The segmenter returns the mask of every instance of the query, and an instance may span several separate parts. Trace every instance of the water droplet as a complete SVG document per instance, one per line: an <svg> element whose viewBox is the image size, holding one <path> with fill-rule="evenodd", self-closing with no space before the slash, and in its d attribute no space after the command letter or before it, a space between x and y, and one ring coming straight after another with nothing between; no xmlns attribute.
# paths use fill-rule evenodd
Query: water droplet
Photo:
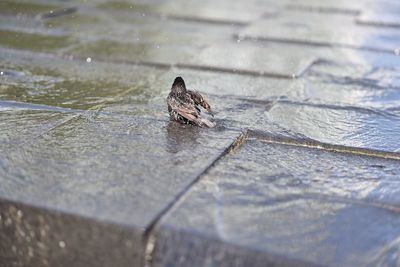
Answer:
<svg viewBox="0 0 400 267"><path fill-rule="evenodd" d="M19 230L19 234L21 237L25 237L25 232L21 230Z"/></svg>
<svg viewBox="0 0 400 267"><path fill-rule="evenodd" d="M92 60L89 56L86 60L87 63L90 63Z"/></svg>
<svg viewBox="0 0 400 267"><path fill-rule="evenodd" d="M296 78L296 74L293 73L291 76L293 79Z"/></svg>
<svg viewBox="0 0 400 267"><path fill-rule="evenodd" d="M45 247L44 243L43 243L39 241L38 243L37 241L37 247L40 249L44 249Z"/></svg>
<svg viewBox="0 0 400 267"><path fill-rule="evenodd" d="M145 13L142 13L143 18L145 15L146 17Z"/></svg>
<svg viewBox="0 0 400 267"><path fill-rule="evenodd" d="M42 237L46 236L46 231L43 229L41 229L40 232L41 236L44 236Z"/></svg>
<svg viewBox="0 0 400 267"><path fill-rule="evenodd" d="M399 56L400 54L400 48L398 48L394 50L394 54L397 56Z"/></svg>
<svg viewBox="0 0 400 267"><path fill-rule="evenodd" d="M20 218L22 218L23 214L21 210L18 210L17 212L17 216Z"/></svg>
<svg viewBox="0 0 400 267"><path fill-rule="evenodd" d="M241 39L237 39L237 43L240 43L241 41Z"/></svg>
<svg viewBox="0 0 400 267"><path fill-rule="evenodd" d="M133 7L131 4L129 8L132 9Z"/></svg>
<svg viewBox="0 0 400 267"><path fill-rule="evenodd" d="M65 248L66 245L64 241L60 240L62 241L59 241L59 247L61 248Z"/></svg>
<svg viewBox="0 0 400 267"><path fill-rule="evenodd" d="M4 74L2 70L0 73L0 75L3 75Z"/></svg>
<svg viewBox="0 0 400 267"><path fill-rule="evenodd" d="M156 45L156 48L159 49L161 47L158 45Z"/></svg>

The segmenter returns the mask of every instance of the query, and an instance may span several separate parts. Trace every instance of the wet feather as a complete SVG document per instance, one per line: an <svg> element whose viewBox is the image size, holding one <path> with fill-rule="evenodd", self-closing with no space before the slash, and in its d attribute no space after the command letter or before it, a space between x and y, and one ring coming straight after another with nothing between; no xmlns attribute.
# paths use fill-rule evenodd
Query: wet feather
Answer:
<svg viewBox="0 0 400 267"><path fill-rule="evenodd" d="M214 127L215 123L212 122L205 118L201 117L201 111L200 107L204 108L207 111L212 114L211 108L206 98L202 96L199 92L191 90L187 90L184 81L181 77L177 77L174 81L172 86L171 91L167 98L168 109L170 116L171 120L174 120L184 124L191 124L196 125L202 127Z"/></svg>

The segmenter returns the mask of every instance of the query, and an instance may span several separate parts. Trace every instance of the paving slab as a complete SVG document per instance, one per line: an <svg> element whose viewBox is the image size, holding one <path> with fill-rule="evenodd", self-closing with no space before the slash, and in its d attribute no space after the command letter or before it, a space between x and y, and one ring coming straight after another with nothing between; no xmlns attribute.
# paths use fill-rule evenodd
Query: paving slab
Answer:
<svg viewBox="0 0 400 267"><path fill-rule="evenodd" d="M363 9L363 11L357 18L357 22L364 25L367 25L383 27L388 27L399 28L400 26L399 18L400 6L397 1L387 0L385 1L373 1L368 7L368 9Z"/></svg>
<svg viewBox="0 0 400 267"><path fill-rule="evenodd" d="M355 48L392 53L397 48L400 36L398 31L390 29L382 29L362 27L354 23L354 17L341 14L329 14L309 13L293 10L289 10L271 18L266 18L252 24L241 32L239 36L264 40L274 40L290 42L296 42L304 44L327 46L345 46ZM332 24L338 26L332 29Z"/></svg>
<svg viewBox="0 0 400 267"><path fill-rule="evenodd" d="M352 107L331 107L315 105L310 105L287 103L279 103L268 112L269 119L282 127L312 139L327 143L356 147L388 151L399 151L398 143L399 139L394 133L400 132L399 124L400 118L394 114L373 110L363 109ZM260 125L265 125L261 118L257 123Z"/></svg>
<svg viewBox="0 0 400 267"><path fill-rule="evenodd" d="M108 102L118 101L120 95L127 91L143 92L146 84L150 83L158 75L165 71L149 67L119 64L110 64L84 59L62 58L49 54L37 54L27 51L0 48L0 55L3 59L0 65L0 71L4 74L0 75L0 99L40 105L47 105L49 110L55 107L64 108L62 111L78 112L89 109Z"/></svg>
<svg viewBox="0 0 400 267"><path fill-rule="evenodd" d="M60 3L56 3L52 1L50 1L47 3L36 1L32 2L26 1L15 1L5 0L0 3L0 13L5 14L12 14L31 15L36 15L42 12L47 12L61 7Z"/></svg>
<svg viewBox="0 0 400 267"><path fill-rule="evenodd" d="M248 23L255 20L266 12L272 10L278 6L274 1L260 1L256 0L252 1L231 3L228 7L224 1L205 1L201 3L197 1L115 1L99 1L98 7L110 9L126 9L137 10L146 14L152 13L159 14L166 16L191 20L196 20L207 21L215 23L226 23L237 24Z"/></svg>
<svg viewBox="0 0 400 267"><path fill-rule="evenodd" d="M0 138L0 151L4 152L15 149L22 144L32 142L34 139L67 120L72 115L67 113L48 110L38 108L33 110L31 105L18 105L18 103L9 101L0 101L0 123L1 127Z"/></svg>
<svg viewBox="0 0 400 267"><path fill-rule="evenodd" d="M0 237L2 241L0 245L0 260L3 266L97 266L142 266L140 261L142 249L142 244L138 241L141 237L130 229L115 225L103 224L85 218L53 212L40 208L36 208L18 203L0 199Z"/></svg>
<svg viewBox="0 0 400 267"><path fill-rule="evenodd" d="M356 13L364 8L367 1L363 0L353 1L347 1L343 0L335 1L329 1L307 0L291 0L288 5L289 7L307 9L312 11L329 12L348 11L347 13Z"/></svg>
<svg viewBox="0 0 400 267"><path fill-rule="evenodd" d="M284 266L312 265L325 266L396 266L399 262L399 200L397 191L398 161L393 161L284 145L264 143L256 140L250 140L235 152L227 156L217 164L163 220L155 235L155 253L153 258L154 266L168 266L174 262L174 266L185 266L189 263L193 266L231 266L248 266L251 257L255 266L262 266L257 256L262 252L266 263L269 255ZM242 258L224 261L233 251ZM193 249L200 253L189 253Z"/></svg>
<svg viewBox="0 0 400 267"><path fill-rule="evenodd" d="M307 77L312 76L320 79L327 83L333 83L345 85L350 84L363 86L367 88L386 89L396 89L400 87L400 79L398 73L398 66L394 65L390 66L377 66L373 63L356 64L349 62L331 61L321 60L312 65L304 76Z"/></svg>
<svg viewBox="0 0 400 267"><path fill-rule="evenodd" d="M300 80L301 85L296 88L298 94L304 100L315 103L322 103L347 106L361 107L377 111L382 110L388 111L399 108L399 96L400 80L398 76L398 71L396 67L375 67L367 65L356 65L348 63L323 61L314 64Z"/></svg>
<svg viewBox="0 0 400 267"><path fill-rule="evenodd" d="M299 82L299 85L293 93L294 97L291 99L301 99L311 104L315 104L340 107L355 107L372 111L386 111L390 113L391 110L399 108L399 90L396 88L391 88L389 87L384 89L373 83L361 83L357 84L360 80L342 79L337 79L337 83L332 83L325 81L321 81L320 77L310 77L306 78L302 78Z"/></svg>

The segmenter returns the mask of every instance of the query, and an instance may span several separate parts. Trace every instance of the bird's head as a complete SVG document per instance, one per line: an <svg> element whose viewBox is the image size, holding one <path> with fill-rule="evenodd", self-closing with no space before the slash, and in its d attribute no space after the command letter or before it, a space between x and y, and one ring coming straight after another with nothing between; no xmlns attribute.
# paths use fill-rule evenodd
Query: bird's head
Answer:
<svg viewBox="0 0 400 267"><path fill-rule="evenodd" d="M186 92L186 88L184 80L180 77L176 77L174 81L172 86L171 91L177 94L182 94Z"/></svg>

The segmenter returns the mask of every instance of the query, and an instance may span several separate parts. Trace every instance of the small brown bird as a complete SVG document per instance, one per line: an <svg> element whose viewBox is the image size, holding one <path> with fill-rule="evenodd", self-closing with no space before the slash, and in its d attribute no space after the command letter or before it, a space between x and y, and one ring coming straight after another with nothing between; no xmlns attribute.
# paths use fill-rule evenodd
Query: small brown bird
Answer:
<svg viewBox="0 0 400 267"><path fill-rule="evenodd" d="M210 106L204 97L200 93L191 90L187 90L185 84L184 80L180 77L176 77L174 81L170 92L167 98L167 102L169 114L171 119L179 122L183 124L190 124L202 127L208 127L210 128L215 126L216 124L200 116L201 111L199 106L203 107L206 110L213 116Z"/></svg>

